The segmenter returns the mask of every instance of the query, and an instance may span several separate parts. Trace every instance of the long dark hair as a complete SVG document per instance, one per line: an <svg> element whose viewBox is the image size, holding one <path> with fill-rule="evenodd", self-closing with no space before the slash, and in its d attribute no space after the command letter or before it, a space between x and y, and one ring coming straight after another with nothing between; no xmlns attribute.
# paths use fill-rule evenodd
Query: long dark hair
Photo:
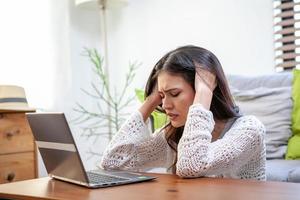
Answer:
<svg viewBox="0 0 300 200"><path fill-rule="evenodd" d="M219 61L215 55L211 52L203 48L195 46L190 45L186 46L180 47L170 52L165 55L157 62L152 71L148 79L145 90L145 98L149 96L153 92L154 87L157 83L157 77L161 71L166 71L178 75L182 76L192 87L195 91L194 83L195 79L196 67L200 67L213 73L216 77L216 81L217 85L213 92L213 96L210 109L213 114L214 118L218 120L223 120L238 116L234 102L231 94L229 88L226 78L221 65ZM184 127L175 128L169 123L163 128L166 132L165 136L169 145L173 150L177 152L177 145L182 135ZM155 109L161 112L165 112L162 107L162 104ZM172 167L175 170L176 160Z"/></svg>

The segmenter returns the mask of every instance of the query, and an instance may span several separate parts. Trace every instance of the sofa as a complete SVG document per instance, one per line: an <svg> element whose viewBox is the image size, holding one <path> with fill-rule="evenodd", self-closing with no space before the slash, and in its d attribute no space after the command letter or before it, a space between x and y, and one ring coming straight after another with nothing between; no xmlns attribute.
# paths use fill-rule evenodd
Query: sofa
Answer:
<svg viewBox="0 0 300 200"><path fill-rule="evenodd" d="M260 119L266 128L266 135L265 135L267 159L266 164L266 173L268 181L300 182L300 160L287 160L285 159L288 141L292 135L291 126L292 121L291 116L293 106L292 95L292 87L293 73L289 72L285 72L283 73L276 73L268 75L254 76L229 75L227 76L231 91L234 97L236 103L239 107L242 114L249 114L254 115Z"/></svg>

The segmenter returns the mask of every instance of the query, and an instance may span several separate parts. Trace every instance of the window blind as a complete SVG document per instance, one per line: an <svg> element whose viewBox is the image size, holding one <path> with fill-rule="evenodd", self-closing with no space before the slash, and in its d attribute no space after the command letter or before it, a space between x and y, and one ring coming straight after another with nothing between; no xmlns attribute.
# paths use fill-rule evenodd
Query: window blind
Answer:
<svg viewBox="0 0 300 200"><path fill-rule="evenodd" d="M274 33L275 41L274 39L275 47L275 63L276 71L280 71L287 70L295 68L300 68L300 0L273 0L274 8Z"/></svg>

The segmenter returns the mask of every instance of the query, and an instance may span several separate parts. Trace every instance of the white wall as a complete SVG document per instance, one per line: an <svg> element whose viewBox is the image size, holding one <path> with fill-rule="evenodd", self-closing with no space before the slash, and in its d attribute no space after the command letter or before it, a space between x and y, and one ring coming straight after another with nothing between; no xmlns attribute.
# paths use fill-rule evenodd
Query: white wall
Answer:
<svg viewBox="0 0 300 200"><path fill-rule="evenodd" d="M127 61L136 59L143 62L143 69L141 69L138 84L143 85L151 68L158 60L163 55L170 50L182 45L191 44L202 46L214 52L221 62L226 73L253 75L274 72L273 50L272 7L272 0L254 0L250 1L244 0L171 0L129 0L129 5L121 10L110 10L108 19L110 56L110 61L112 68L112 74L123 74L118 71L123 71L126 66Z"/></svg>
<svg viewBox="0 0 300 200"><path fill-rule="evenodd" d="M99 42L99 16L97 11L88 11L75 8L73 0L17 0L1 2L0 13L0 84L7 84L18 85L24 87L29 105L43 111L58 111L67 113L68 119L73 119L72 110L75 106L75 102L82 102L86 101L85 105L89 105L89 99L86 99L79 88L88 88L93 74L90 68L90 63L85 57L81 56L84 47L96 47ZM82 153L86 152L89 146L90 142L81 139L79 134L74 134L76 140L80 140L79 148ZM39 160L40 176L45 176L46 172L40 158ZM96 165L92 158L87 165L89 168Z"/></svg>
<svg viewBox="0 0 300 200"><path fill-rule="evenodd" d="M100 39L100 21L98 9L90 10L81 9L76 7L73 0L66 0L62 2L61 0L51 0L51 9L52 23L55 27L53 28L54 32L53 37L54 37L56 62L54 66L56 73L55 82L53 83L56 90L56 94L53 100L53 106L48 109L56 111L64 112L68 120L71 121L80 115L72 110L76 107L76 103L79 103L90 109L94 109L93 101L80 90L83 89L90 91L91 87L91 81L94 77L93 71L91 69L92 64L84 54L84 48L95 48L99 49ZM107 140L97 140L96 144L93 140L89 140L85 137L81 137L80 126L71 122L70 124L74 138L78 145L79 150L83 159L85 167L88 169L94 168L99 161L99 157L94 157L90 158L90 154L86 153L91 149L96 152L102 150L101 146L105 146L107 144ZM40 174L45 176L45 173Z"/></svg>
<svg viewBox="0 0 300 200"><path fill-rule="evenodd" d="M51 31L50 20L49 5L48 1L33 0L23 1L1 1L0 12L0 84L12 84L19 85L24 87L31 104L37 107L49 107L53 105L51 98L54 94L54 88L52 84L54 79L54 74L51 68L53 65L53 43L49 43L51 36L49 33ZM39 97L44 97L42 98L30 98L34 96Z"/></svg>

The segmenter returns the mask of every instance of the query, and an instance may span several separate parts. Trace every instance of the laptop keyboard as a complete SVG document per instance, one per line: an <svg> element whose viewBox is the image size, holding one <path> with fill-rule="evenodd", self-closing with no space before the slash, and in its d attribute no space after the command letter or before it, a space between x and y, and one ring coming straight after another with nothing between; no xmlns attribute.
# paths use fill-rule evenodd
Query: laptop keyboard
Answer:
<svg viewBox="0 0 300 200"><path fill-rule="evenodd" d="M118 177L104 174L93 173L91 172L87 172L87 174L88 178L91 183L104 183L119 182L126 181L130 179Z"/></svg>

